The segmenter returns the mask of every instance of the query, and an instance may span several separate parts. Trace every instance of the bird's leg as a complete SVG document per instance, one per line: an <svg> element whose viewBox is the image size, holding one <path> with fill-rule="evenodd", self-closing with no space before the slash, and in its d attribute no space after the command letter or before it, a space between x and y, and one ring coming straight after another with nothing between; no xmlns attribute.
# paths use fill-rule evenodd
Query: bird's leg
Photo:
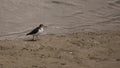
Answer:
<svg viewBox="0 0 120 68"><path fill-rule="evenodd" d="M35 40L35 36L33 34L33 40Z"/></svg>
<svg viewBox="0 0 120 68"><path fill-rule="evenodd" d="M38 38L36 39L39 39L39 35L35 36Z"/></svg>
<svg viewBox="0 0 120 68"><path fill-rule="evenodd" d="M37 35L35 35L35 40L37 40Z"/></svg>

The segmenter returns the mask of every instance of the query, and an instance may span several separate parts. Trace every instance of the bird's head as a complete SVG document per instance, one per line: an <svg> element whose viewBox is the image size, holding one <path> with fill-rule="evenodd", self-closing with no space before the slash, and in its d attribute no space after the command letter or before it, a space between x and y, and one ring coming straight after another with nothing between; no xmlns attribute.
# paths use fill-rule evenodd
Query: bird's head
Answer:
<svg viewBox="0 0 120 68"><path fill-rule="evenodd" d="M44 28L48 27L42 24L40 24L39 27L40 29L42 27Z"/></svg>
<svg viewBox="0 0 120 68"><path fill-rule="evenodd" d="M41 24L40 23L39 27L43 27L45 25Z"/></svg>

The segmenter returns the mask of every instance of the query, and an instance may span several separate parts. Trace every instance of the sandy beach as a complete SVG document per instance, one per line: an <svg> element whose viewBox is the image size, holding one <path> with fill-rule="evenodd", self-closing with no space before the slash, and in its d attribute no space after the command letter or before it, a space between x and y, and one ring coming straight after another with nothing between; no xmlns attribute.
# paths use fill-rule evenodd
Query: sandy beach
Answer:
<svg viewBox="0 0 120 68"><path fill-rule="evenodd" d="M120 32L79 32L81 33L77 33L62 35L53 35L55 34L40 36L40 39L36 41L31 41L30 39L8 40L1 40L0 43L0 68L119 68L120 66Z"/></svg>
<svg viewBox="0 0 120 68"><path fill-rule="evenodd" d="M0 0L0 68L120 68L120 0ZM41 24L43 24L48 27L46 27L44 32L40 35L38 40L36 41L31 41L32 37L33 36L26 36L26 34L36 27Z"/></svg>

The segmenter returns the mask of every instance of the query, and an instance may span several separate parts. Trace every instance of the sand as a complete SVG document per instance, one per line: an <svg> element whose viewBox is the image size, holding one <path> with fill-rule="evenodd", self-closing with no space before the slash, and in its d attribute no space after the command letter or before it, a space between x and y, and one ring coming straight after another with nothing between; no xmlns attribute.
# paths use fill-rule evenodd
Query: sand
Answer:
<svg viewBox="0 0 120 68"><path fill-rule="evenodd" d="M31 41L30 38L25 39L13 40L1 40L0 43L0 68L119 68L120 66L120 32L79 32L81 33L76 33L61 35L49 34L51 35L44 35L40 36L39 40L35 41Z"/></svg>
<svg viewBox="0 0 120 68"><path fill-rule="evenodd" d="M120 0L0 0L0 68L120 68ZM31 41L31 36L26 36L26 32L27 33L31 30L39 25L39 24L43 24L46 26L45 31L42 35L41 33L39 40L35 41Z"/></svg>

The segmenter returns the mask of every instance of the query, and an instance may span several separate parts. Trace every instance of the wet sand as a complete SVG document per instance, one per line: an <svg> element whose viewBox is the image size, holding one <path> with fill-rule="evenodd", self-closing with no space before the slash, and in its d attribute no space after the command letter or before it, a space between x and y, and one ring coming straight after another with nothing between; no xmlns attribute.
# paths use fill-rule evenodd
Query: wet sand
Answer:
<svg viewBox="0 0 120 68"><path fill-rule="evenodd" d="M111 32L107 31L109 32L85 32L75 33L63 35L54 35L56 34L46 35L40 36L39 40L35 41L31 41L30 38L25 39L13 40L1 40L0 43L0 68L119 68L120 66L120 32Z"/></svg>

